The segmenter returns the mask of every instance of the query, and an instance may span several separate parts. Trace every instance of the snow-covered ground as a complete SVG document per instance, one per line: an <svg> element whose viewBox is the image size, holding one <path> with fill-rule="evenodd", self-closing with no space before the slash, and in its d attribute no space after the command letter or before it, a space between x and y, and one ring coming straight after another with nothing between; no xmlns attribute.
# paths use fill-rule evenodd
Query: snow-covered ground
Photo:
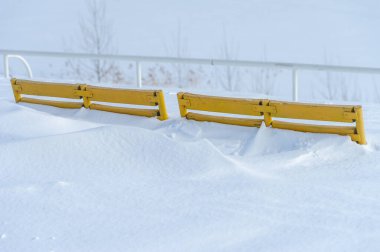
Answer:
<svg viewBox="0 0 380 252"><path fill-rule="evenodd" d="M0 82L0 251L8 252L31 251L379 251L380 219L380 105L363 104L368 145L361 146L342 136L298 133L267 128L250 128L202 122L189 121L179 118L175 95L166 92L170 120L162 122L154 119L87 110L68 110L36 105L14 103L10 86L7 81Z"/></svg>

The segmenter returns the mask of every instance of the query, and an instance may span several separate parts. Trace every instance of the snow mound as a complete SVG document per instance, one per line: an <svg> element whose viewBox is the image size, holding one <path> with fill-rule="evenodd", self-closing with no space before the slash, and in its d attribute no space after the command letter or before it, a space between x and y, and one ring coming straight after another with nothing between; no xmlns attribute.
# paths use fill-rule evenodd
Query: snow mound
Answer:
<svg viewBox="0 0 380 252"><path fill-rule="evenodd" d="M365 106L369 145L361 146L354 143L347 137L303 133L279 130L263 127L259 129L185 120L178 117L177 105L169 97L168 108L171 119L167 121L87 110L67 110L37 105L15 104L9 95L0 102L0 251L221 251L375 251L379 250L380 210L379 182L380 178L380 131L377 126L380 121L379 106Z"/></svg>
<svg viewBox="0 0 380 252"><path fill-rule="evenodd" d="M40 173L48 180L51 174L54 178L64 175L71 180L76 178L78 173L88 173L87 179L92 179L91 174L97 177L101 174L112 179L120 175L135 175L144 179L157 176L167 178L175 176L189 178L206 173L221 174L231 169L232 163L211 144L205 140L188 143L174 141L162 134L144 129L128 127L108 126L102 126L91 129L45 137L35 138L3 144L0 159L4 160L3 165L12 168L11 173L17 175L16 171L25 172L25 166L31 173L28 180L36 176L37 181L41 179ZM14 153L27 154L29 158L18 158L14 160L8 157ZM38 162L31 162L30 158L38 160Z"/></svg>

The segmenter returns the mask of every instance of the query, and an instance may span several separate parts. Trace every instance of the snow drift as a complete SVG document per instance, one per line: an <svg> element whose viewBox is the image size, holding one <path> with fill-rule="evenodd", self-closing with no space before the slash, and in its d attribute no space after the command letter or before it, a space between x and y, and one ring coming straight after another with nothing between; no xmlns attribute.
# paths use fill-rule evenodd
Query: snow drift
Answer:
<svg viewBox="0 0 380 252"><path fill-rule="evenodd" d="M319 251L323 250L348 251L377 251L379 247L380 226L379 165L379 105L368 105L364 107L369 145L365 146L356 145L348 137L277 130L263 127L259 129L183 120L179 118L174 95L167 94L170 120L163 122L153 119L86 110L68 110L36 105L14 104L9 86L3 86L4 91L0 103L0 251L258 251Z"/></svg>

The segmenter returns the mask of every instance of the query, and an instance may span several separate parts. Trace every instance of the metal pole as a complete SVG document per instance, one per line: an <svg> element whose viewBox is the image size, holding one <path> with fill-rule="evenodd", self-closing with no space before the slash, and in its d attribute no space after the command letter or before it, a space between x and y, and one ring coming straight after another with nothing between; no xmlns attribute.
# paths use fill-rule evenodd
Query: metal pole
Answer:
<svg viewBox="0 0 380 252"><path fill-rule="evenodd" d="M136 61L136 79L137 85L140 89L142 86L142 72L141 63L138 61Z"/></svg>
<svg viewBox="0 0 380 252"><path fill-rule="evenodd" d="M370 74L380 74L380 67L376 68L370 67L337 66L333 65L326 65L306 64L286 62L267 62L239 60L240 61L234 60L208 59L204 58L186 58L164 57L155 57L131 55L118 55L106 54L100 55L96 54L78 53L51 52L35 51L11 50L4 50L0 49L0 54L17 55L30 56L49 57L72 58L99 59L125 60L135 62L137 61L142 62L154 62L184 64L220 65L248 67L257 67L288 69L290 70L295 68L298 70L326 71L343 72L365 73Z"/></svg>
<svg viewBox="0 0 380 252"><path fill-rule="evenodd" d="M4 61L4 76L7 80L10 76L9 75L9 68L8 55L6 54L4 54L4 59L3 57Z"/></svg>
<svg viewBox="0 0 380 252"><path fill-rule="evenodd" d="M298 72L296 68L293 68L292 73L293 90L293 101L298 101Z"/></svg>

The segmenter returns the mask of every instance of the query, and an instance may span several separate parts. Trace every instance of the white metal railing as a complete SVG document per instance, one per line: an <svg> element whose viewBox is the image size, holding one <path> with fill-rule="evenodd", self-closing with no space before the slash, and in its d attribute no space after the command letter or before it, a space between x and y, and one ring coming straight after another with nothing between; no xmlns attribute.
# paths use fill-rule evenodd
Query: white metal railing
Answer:
<svg viewBox="0 0 380 252"><path fill-rule="evenodd" d="M20 55L6 54L4 54L4 76L5 78L9 78L9 58L15 58L20 60L25 66L28 72L29 78L33 78L33 76L32 71L30 66L26 60L25 58Z"/></svg>
<svg viewBox="0 0 380 252"><path fill-rule="evenodd" d="M292 93L294 102L298 100L298 74L300 70L322 71L335 72L363 73L366 74L380 74L380 68L357 67L347 66L324 65L312 64L290 63L255 61L235 60L210 59L198 58L186 58L164 57L137 56L131 55L120 55L104 54L100 55L96 54L78 53L56 52L28 51L20 50L0 50L0 54L3 54L4 60L4 74L5 78L9 78L9 58L16 58L22 61L27 69L30 78L32 78L32 72L28 63L23 56L53 57L60 58L71 58L94 59L102 59L128 61L134 61L136 64L136 80L138 88L142 86L142 62L150 62L191 64L206 65L225 66L248 67L256 67L273 69L274 68L286 69L292 71Z"/></svg>

